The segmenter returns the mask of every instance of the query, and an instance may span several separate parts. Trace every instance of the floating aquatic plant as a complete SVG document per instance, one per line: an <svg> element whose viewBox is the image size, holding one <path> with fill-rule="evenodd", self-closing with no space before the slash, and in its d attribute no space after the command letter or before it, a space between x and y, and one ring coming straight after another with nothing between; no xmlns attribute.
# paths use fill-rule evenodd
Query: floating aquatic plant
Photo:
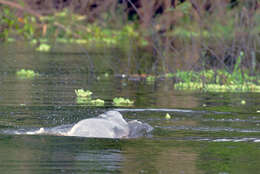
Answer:
<svg viewBox="0 0 260 174"><path fill-rule="evenodd" d="M204 84L201 82L189 82L191 83L179 82L181 83L176 83L174 86L175 89L182 90L197 90L215 92L253 92L260 92L260 87L259 85L251 84L229 84L225 85L215 84Z"/></svg>
<svg viewBox="0 0 260 174"><path fill-rule="evenodd" d="M50 46L50 45L43 43L41 44L40 45L40 46L36 48L36 51L45 52L49 52L51 47Z"/></svg>
<svg viewBox="0 0 260 174"><path fill-rule="evenodd" d="M199 72L195 72L191 71L187 72L183 71L178 71L175 75L176 79L180 82L176 83L175 82L174 88L180 90L199 90L215 92L260 92L260 83L258 82L259 76L251 76L245 71L242 73L240 66L241 62L245 53L241 52L237 59L233 72L231 73L221 69L213 71L214 70L206 70Z"/></svg>
<svg viewBox="0 0 260 174"><path fill-rule="evenodd" d="M164 76L167 78L173 78L174 77L174 73L166 73Z"/></svg>
<svg viewBox="0 0 260 174"><path fill-rule="evenodd" d="M7 38L7 42L15 42L17 40L14 38Z"/></svg>
<svg viewBox="0 0 260 174"><path fill-rule="evenodd" d="M78 104L87 105L100 106L104 106L105 102L103 101L105 100L99 99L92 100L91 98L83 97L77 97L76 101Z"/></svg>
<svg viewBox="0 0 260 174"><path fill-rule="evenodd" d="M241 100L241 104L244 105L246 104L246 101L245 100Z"/></svg>
<svg viewBox="0 0 260 174"><path fill-rule="evenodd" d="M22 69L18 71L17 70L16 74L18 77L23 78L35 78L33 77L38 76L40 75L32 70L26 69Z"/></svg>
<svg viewBox="0 0 260 174"><path fill-rule="evenodd" d="M83 98L91 97L92 93L92 92L88 90L86 91L83 89L78 89L76 90L75 91L75 92L78 98L79 97L85 97Z"/></svg>
<svg viewBox="0 0 260 174"><path fill-rule="evenodd" d="M113 104L117 106L118 106L133 105L134 103L135 102L129 99L127 99L120 97L117 98L117 97L113 99Z"/></svg>
<svg viewBox="0 0 260 174"><path fill-rule="evenodd" d="M170 118L171 120L171 116L168 112L165 116L165 119L169 120Z"/></svg>
<svg viewBox="0 0 260 174"><path fill-rule="evenodd" d="M91 100L90 98L81 97L77 97L76 99L76 103L79 104L88 104L92 101Z"/></svg>
<svg viewBox="0 0 260 174"><path fill-rule="evenodd" d="M156 76L150 75L146 77L146 81L149 82L154 82L156 80Z"/></svg>
<svg viewBox="0 0 260 174"><path fill-rule="evenodd" d="M104 100L100 99L94 99L96 100L91 100L91 104L97 106L104 106L104 102L105 104Z"/></svg>
<svg viewBox="0 0 260 174"><path fill-rule="evenodd" d="M104 100L100 99L94 99L92 100L91 98L92 92L88 90L85 91L84 89L79 89L75 90L75 92L77 96L76 102L79 104L85 104L97 106L104 106L104 102L105 104Z"/></svg>
<svg viewBox="0 0 260 174"><path fill-rule="evenodd" d="M37 39L32 39L30 42L30 44L34 45L37 44Z"/></svg>
<svg viewBox="0 0 260 174"><path fill-rule="evenodd" d="M260 92L260 87L259 85L251 84L252 83L246 84L228 84L224 85L216 84L204 84L201 82L193 82L187 83L183 82L179 82L174 85L174 88L180 90L198 90L214 92Z"/></svg>

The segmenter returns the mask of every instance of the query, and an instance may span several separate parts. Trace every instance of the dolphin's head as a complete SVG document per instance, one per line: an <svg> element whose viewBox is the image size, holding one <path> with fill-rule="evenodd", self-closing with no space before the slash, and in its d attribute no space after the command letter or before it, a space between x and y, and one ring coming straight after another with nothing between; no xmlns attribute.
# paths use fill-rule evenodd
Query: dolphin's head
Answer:
<svg viewBox="0 0 260 174"><path fill-rule="evenodd" d="M144 136L148 134L153 130L153 127L146 123L143 123L137 120L133 120L129 122L128 123L130 131L128 137L130 138L134 138Z"/></svg>

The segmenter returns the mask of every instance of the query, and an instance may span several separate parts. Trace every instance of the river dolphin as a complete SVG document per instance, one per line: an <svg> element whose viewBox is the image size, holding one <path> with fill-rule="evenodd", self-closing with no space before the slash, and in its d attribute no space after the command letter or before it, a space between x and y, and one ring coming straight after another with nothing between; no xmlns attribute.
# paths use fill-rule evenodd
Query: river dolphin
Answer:
<svg viewBox="0 0 260 174"><path fill-rule="evenodd" d="M128 122L124 120L123 116L117 111L109 111L105 113L98 116L98 117L86 119L82 120L77 123L68 131L67 135L70 136L90 137L109 138L130 138L142 136L152 131L153 129L149 124L140 122L140 121L135 120L131 121Z"/></svg>
<svg viewBox="0 0 260 174"><path fill-rule="evenodd" d="M146 123L140 122L142 121L134 120L127 122L123 117L118 111L112 110L99 115L99 116L82 120L77 123L73 125L63 125L51 128L41 128L35 131L28 131L24 133L31 135L44 134L48 135L69 136L87 137L106 138L134 138L144 136L153 130L153 127ZM23 132L18 131L17 134L22 134Z"/></svg>

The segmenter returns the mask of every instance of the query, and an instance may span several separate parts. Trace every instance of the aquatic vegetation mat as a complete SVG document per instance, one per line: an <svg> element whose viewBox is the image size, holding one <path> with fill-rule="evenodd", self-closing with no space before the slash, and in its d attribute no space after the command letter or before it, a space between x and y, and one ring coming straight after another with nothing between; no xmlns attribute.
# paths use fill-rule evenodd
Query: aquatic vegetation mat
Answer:
<svg viewBox="0 0 260 174"><path fill-rule="evenodd" d="M184 82L179 82L181 83L176 83L174 86L175 89L182 90L200 90L214 92L260 92L260 87L259 85L251 84L246 84L248 83L242 84L225 85L215 84L204 84L200 82L192 82L188 83Z"/></svg>
<svg viewBox="0 0 260 174"><path fill-rule="evenodd" d="M178 82L174 84L174 88L178 90L199 90L215 92L260 92L260 87L259 83L260 81L258 76L251 76L246 73L247 72L242 73L240 69L236 69L236 66L235 69L233 73L230 73L224 70L218 70L214 71L212 70L207 70L199 72L187 71L178 71L175 75L176 79L180 82Z"/></svg>
<svg viewBox="0 0 260 174"><path fill-rule="evenodd" d="M116 106L130 106L134 104L134 101L130 100L131 99L126 99L121 97L117 97L113 99L113 104Z"/></svg>
<svg viewBox="0 0 260 174"><path fill-rule="evenodd" d="M104 100L100 99L92 99L91 96L93 94L90 90L86 90L86 91L83 89L76 89L75 91L76 97L77 95L76 102L78 104L89 105L100 106L104 106L105 102Z"/></svg>
<svg viewBox="0 0 260 174"><path fill-rule="evenodd" d="M18 70L16 73L17 76L22 79L31 79L37 76L39 76L39 73L34 72L33 70L27 69L20 69L22 70Z"/></svg>

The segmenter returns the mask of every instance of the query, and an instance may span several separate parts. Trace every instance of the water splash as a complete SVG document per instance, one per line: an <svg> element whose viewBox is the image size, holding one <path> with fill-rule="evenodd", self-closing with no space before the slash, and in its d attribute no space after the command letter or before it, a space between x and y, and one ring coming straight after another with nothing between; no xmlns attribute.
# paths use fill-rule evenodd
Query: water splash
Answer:
<svg viewBox="0 0 260 174"><path fill-rule="evenodd" d="M21 135L19 134L32 135L45 135L68 136L88 137L103 138L135 138L145 136L154 129L148 123L143 123L137 120L133 120L128 122L125 121L121 114L117 111L109 111L103 114L102 114L97 117L82 120L77 123L73 125L69 124L70 125L63 125L51 128L41 128L29 130L22 129L20 130L8 130L4 132L7 134L14 134Z"/></svg>

